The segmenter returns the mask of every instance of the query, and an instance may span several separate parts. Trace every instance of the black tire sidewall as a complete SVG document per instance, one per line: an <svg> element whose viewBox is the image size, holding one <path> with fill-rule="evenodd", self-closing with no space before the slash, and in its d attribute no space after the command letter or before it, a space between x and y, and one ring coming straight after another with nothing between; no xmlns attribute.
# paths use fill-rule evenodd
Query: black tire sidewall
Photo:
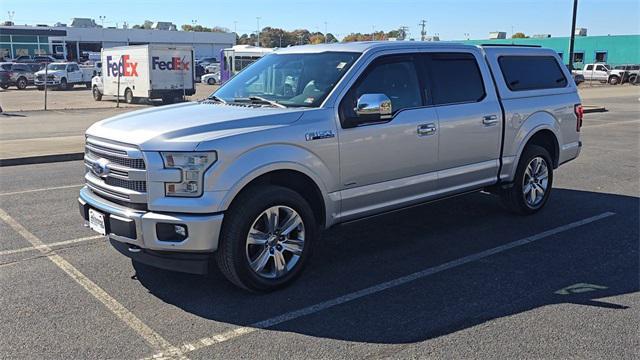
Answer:
<svg viewBox="0 0 640 360"><path fill-rule="evenodd" d="M127 88L124 94L125 102L129 104L132 104L134 101L133 95L131 90Z"/></svg>
<svg viewBox="0 0 640 360"><path fill-rule="evenodd" d="M545 206L551 195L553 183L553 164L550 156L547 150L542 147L534 145L529 145L523 153L518 165L515 181L512 191L515 191L514 197L518 205L523 213L530 214L534 213L540 210ZM542 157L545 161L548 168L548 185L542 201L534 208L530 207L525 200L523 192L523 181L526 168L531 160L536 157Z"/></svg>
<svg viewBox="0 0 640 360"><path fill-rule="evenodd" d="M209 85L215 85L215 80L213 79L208 79L207 82Z"/></svg>
<svg viewBox="0 0 640 360"><path fill-rule="evenodd" d="M17 82L16 83L16 87L21 90L25 89L27 86L27 80L24 78L19 78Z"/></svg>
<svg viewBox="0 0 640 360"><path fill-rule="evenodd" d="M235 206L232 207L225 217L221 234L221 249L232 261L233 270L242 286L253 291L269 292L284 287L300 275L313 251L313 246L319 230L317 226L313 212L311 208L304 198L297 193L287 188L270 185L253 188L238 198ZM246 255L246 238L250 228L261 213L270 207L275 205L287 206L295 210L302 218L305 228L305 242L302 254L295 267L284 277L277 279L268 279L261 277L250 268Z"/></svg>
<svg viewBox="0 0 640 360"><path fill-rule="evenodd" d="M102 97L98 88L96 87L98 86L94 86L92 90L92 94L95 101L100 101Z"/></svg>

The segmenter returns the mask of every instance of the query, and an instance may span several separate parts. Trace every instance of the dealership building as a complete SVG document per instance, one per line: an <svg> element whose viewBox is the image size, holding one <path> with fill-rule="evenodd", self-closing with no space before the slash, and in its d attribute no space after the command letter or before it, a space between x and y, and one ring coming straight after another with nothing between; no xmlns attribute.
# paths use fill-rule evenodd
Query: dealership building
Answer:
<svg viewBox="0 0 640 360"><path fill-rule="evenodd" d="M576 33L574 47L574 67L578 68L582 68L584 64L601 62L610 64L614 66L617 65L640 64L640 35L618 35L596 36L586 36L586 29L576 29ZM563 60L565 64L569 64L569 53L570 37L552 37L548 35L538 35L530 38L505 39L507 38L494 38L486 40L467 40L462 42L473 44L508 44L535 45L554 49L560 56Z"/></svg>
<svg viewBox="0 0 640 360"><path fill-rule="evenodd" d="M65 26L61 24L57 26L0 26L0 57L11 58L24 55L55 54L70 59L78 59L80 54L87 52L100 52L102 48L131 45L153 44L190 46L194 48L196 58L205 57L214 57L218 58L221 50L235 45L236 37L234 33L176 31L174 26L162 26L152 29L114 28L105 28L98 26L93 20L89 20L80 26ZM159 28L166 28L171 30L163 30Z"/></svg>

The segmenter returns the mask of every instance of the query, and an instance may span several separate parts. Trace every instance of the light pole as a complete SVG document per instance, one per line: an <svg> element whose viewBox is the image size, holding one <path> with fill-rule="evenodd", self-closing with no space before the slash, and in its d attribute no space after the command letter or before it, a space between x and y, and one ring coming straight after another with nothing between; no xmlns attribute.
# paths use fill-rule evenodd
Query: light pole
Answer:
<svg viewBox="0 0 640 360"><path fill-rule="evenodd" d="M574 56L574 48L575 34L576 20L577 14L578 0L574 0L572 23L572 25L570 38L569 59L569 68L571 72L573 70Z"/></svg>
<svg viewBox="0 0 640 360"><path fill-rule="evenodd" d="M470 39L470 34L468 33L464 33L464 35L467 41L468 40Z"/></svg>
<svg viewBox="0 0 640 360"><path fill-rule="evenodd" d="M192 21L191 19L192 27L192 31L195 31L195 26L196 26L198 21L194 19Z"/></svg>
<svg viewBox="0 0 640 360"><path fill-rule="evenodd" d="M257 46L260 46L260 21L261 17L256 17L257 23Z"/></svg>
<svg viewBox="0 0 640 360"><path fill-rule="evenodd" d="M325 43L325 45L328 41L327 32L327 21L324 21L325 31L324 35Z"/></svg>
<svg viewBox="0 0 640 360"><path fill-rule="evenodd" d="M238 21L234 21L233 24L234 22L234 32L237 36L237 25Z"/></svg>
<svg viewBox="0 0 640 360"><path fill-rule="evenodd" d="M104 28L104 24L106 17L107 16L101 16L103 15L99 16L99 20L100 18L102 28Z"/></svg>

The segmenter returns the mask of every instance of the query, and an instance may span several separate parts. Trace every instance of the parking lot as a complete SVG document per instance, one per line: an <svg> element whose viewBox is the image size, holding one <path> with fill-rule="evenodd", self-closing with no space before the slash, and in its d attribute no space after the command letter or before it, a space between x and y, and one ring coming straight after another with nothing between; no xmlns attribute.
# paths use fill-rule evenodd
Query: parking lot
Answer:
<svg viewBox="0 0 640 360"><path fill-rule="evenodd" d="M116 97L104 97L102 101L94 101L91 90L83 86L76 86L70 90L63 90L51 89L47 91L47 110L87 109L116 108ZM34 86L30 86L24 90L17 90L14 86L6 90L0 88L0 105L4 111L30 111L43 110L45 101L45 91L36 89ZM186 99L191 100L199 100L207 97L218 86L214 86L198 83L196 85L196 94ZM121 98L119 107L128 108L140 108L146 106L150 106L154 103L127 104Z"/></svg>
<svg viewBox="0 0 640 360"><path fill-rule="evenodd" d="M613 358L632 359L640 354L639 231L640 94L613 95L597 89L589 101L607 106L608 112L587 114L582 132L583 149L580 157L556 171L553 194L547 207L535 216L519 217L505 212L495 197L479 192L335 227L325 234L306 273L291 287L266 295L247 294L228 284L216 270L208 277L169 272L134 263L116 252L105 240L83 227L76 201L84 170L81 161L6 167L0 168L0 329L0 353L2 358L111 358L126 359L154 357L203 359L256 358L496 358ZM10 108L15 105L3 91L1 104ZM90 99L89 90L76 90Z"/></svg>

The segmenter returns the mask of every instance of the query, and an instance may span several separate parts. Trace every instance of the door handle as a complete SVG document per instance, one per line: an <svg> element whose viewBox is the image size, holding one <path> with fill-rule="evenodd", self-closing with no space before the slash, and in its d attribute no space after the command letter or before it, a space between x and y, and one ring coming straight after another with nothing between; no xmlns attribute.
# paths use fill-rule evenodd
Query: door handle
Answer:
<svg viewBox="0 0 640 360"><path fill-rule="evenodd" d="M482 123L486 126L492 126L498 123L498 117L495 115L487 115L489 116L484 116L482 119Z"/></svg>
<svg viewBox="0 0 640 360"><path fill-rule="evenodd" d="M417 130L418 137L419 136L425 136L432 135L436 133L436 127L434 123L427 123L429 124L424 124L418 125Z"/></svg>

